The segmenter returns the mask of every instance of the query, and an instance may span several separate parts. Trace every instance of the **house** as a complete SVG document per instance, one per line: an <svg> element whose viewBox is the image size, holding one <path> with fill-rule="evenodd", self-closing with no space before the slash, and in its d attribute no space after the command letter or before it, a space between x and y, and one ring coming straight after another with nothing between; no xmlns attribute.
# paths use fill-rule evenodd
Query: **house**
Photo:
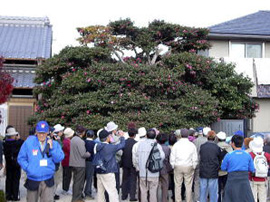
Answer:
<svg viewBox="0 0 270 202"><path fill-rule="evenodd" d="M20 17L0 16L0 55L5 59L3 71L8 72L14 79L14 84L13 82L14 89L10 98L7 103L0 105L0 110L2 117L0 128L0 132L3 136L6 125L14 125L23 138L27 137L30 127L26 124L29 117L33 113L35 101L32 90L34 86L35 71L36 67L42 63L46 59L51 57L52 53L52 26L49 21L48 17Z"/></svg>
<svg viewBox="0 0 270 202"><path fill-rule="evenodd" d="M253 119L249 122L248 127L250 132L261 132L270 131L270 11L258 11L258 12L209 27L210 31L208 37L212 47L203 54L229 63L234 63L236 66L236 72L241 73L250 78L254 84L251 94L251 96L260 106L259 111Z"/></svg>

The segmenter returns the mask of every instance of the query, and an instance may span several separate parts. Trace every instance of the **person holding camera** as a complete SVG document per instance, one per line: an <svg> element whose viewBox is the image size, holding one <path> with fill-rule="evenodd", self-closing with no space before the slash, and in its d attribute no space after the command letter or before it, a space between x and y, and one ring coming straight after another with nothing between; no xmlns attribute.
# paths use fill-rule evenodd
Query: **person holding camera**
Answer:
<svg viewBox="0 0 270 202"><path fill-rule="evenodd" d="M42 201L43 202L50 202L54 201L54 183L55 163L58 163L62 161L64 157L64 154L60 145L55 141L47 137L49 133L50 127L46 121L39 121L36 126L36 135L28 137L21 147L18 157L18 162L27 175L27 179L25 185L24 185L27 189L27 201L32 202Z"/></svg>
<svg viewBox="0 0 270 202"><path fill-rule="evenodd" d="M110 136L111 133L106 130L102 130L99 134L100 141L101 143L96 144L96 146L94 149L95 154L100 152L103 158L104 162L104 169L102 173L97 172L97 201L105 201L105 195L104 193L106 190L109 196L109 201L112 202L118 202L119 200L119 196L116 188L116 184L115 173L119 173L119 168L116 159L116 153L120 150L124 148L125 146L124 132L120 131L119 131L118 135L120 140L119 144L110 144L112 140Z"/></svg>

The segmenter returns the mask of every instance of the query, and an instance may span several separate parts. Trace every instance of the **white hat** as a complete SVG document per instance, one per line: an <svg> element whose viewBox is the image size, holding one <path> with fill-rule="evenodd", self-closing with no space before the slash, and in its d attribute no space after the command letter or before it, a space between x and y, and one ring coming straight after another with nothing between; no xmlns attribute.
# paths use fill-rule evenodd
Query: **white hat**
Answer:
<svg viewBox="0 0 270 202"><path fill-rule="evenodd" d="M207 136L209 131L211 131L211 129L212 128L206 127L204 128L203 129L203 135L206 136Z"/></svg>
<svg viewBox="0 0 270 202"><path fill-rule="evenodd" d="M250 149L254 152L257 153L259 153L263 151L263 145L264 143L262 138L260 137L254 137L254 138L249 144Z"/></svg>
<svg viewBox="0 0 270 202"><path fill-rule="evenodd" d="M177 129L174 133L175 136L177 137L181 137L181 130L179 129Z"/></svg>
<svg viewBox="0 0 270 202"><path fill-rule="evenodd" d="M69 138L73 136L75 132L75 131L70 128L67 128L64 130L64 134L66 138Z"/></svg>
<svg viewBox="0 0 270 202"><path fill-rule="evenodd" d="M138 129L138 135L140 138L146 136L147 132L145 128L143 127L142 127Z"/></svg>
<svg viewBox="0 0 270 202"><path fill-rule="evenodd" d="M64 127L60 124L58 124L53 127L54 128L54 132L59 132L64 130Z"/></svg>
<svg viewBox="0 0 270 202"><path fill-rule="evenodd" d="M218 134L217 132L217 138L221 140L225 140L226 138L226 133L222 131L221 130Z"/></svg>
<svg viewBox="0 0 270 202"><path fill-rule="evenodd" d="M6 136L13 136L18 135L18 132L14 129L16 128L10 127L12 128L8 128L7 131Z"/></svg>
<svg viewBox="0 0 270 202"><path fill-rule="evenodd" d="M106 124L108 125L105 127L105 130L108 132L110 132L117 129L118 127L118 125L117 125L112 121Z"/></svg>

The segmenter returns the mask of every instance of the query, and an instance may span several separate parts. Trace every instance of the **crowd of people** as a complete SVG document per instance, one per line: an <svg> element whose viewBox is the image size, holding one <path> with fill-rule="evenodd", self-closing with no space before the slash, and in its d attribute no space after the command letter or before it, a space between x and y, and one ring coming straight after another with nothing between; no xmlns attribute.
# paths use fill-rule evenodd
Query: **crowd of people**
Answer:
<svg viewBox="0 0 270 202"><path fill-rule="evenodd" d="M23 142L19 134L13 126L7 126L4 140L0 142L0 149L5 158L5 171L6 175L5 194L7 201L20 201L20 195L19 186L21 174L21 169L25 172L27 177L24 186L27 190L27 202L51 202L61 199L56 187L62 186L62 195L72 195L72 202L82 202L89 199L101 202L116 202L122 200L148 202L168 202L170 197L172 201L179 202L184 200L188 202L198 201L203 202L240 202L266 202L270 194L268 182L270 157L270 135L245 138L242 130L228 135L224 132L216 132L208 127L188 128L178 129L169 134L163 133L155 128L147 129L143 127L137 128L134 123L129 123L127 132L118 129L118 125L112 121L97 132L79 125L74 130L69 127L65 127L59 124L52 127L45 121L41 121L36 124L34 132ZM0 168L3 168L2 157L0 154ZM95 189L97 194L93 195Z"/></svg>

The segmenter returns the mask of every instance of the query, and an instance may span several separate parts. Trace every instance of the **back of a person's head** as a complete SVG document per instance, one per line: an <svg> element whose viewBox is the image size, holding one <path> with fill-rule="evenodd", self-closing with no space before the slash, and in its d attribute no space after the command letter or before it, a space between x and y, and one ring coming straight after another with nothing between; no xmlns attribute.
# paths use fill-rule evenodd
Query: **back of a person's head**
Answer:
<svg viewBox="0 0 270 202"><path fill-rule="evenodd" d="M155 139L156 135L156 131L154 129L150 129L148 130L146 135L148 139Z"/></svg>
<svg viewBox="0 0 270 202"><path fill-rule="evenodd" d="M130 128L129 127L128 132L129 137L133 137L136 136L136 135L138 131L136 128Z"/></svg>
<svg viewBox="0 0 270 202"><path fill-rule="evenodd" d="M209 131L207 135L207 139L211 141L214 141L216 137L216 134L214 130L210 130L212 131Z"/></svg>
<svg viewBox="0 0 270 202"><path fill-rule="evenodd" d="M177 138L175 134L173 133L172 132L169 136L168 141L170 146L171 145L172 146L173 145L177 142Z"/></svg>
<svg viewBox="0 0 270 202"><path fill-rule="evenodd" d="M107 139L110 133L106 130L104 128L101 132L100 130L99 137L100 141L103 142L107 141Z"/></svg>
<svg viewBox="0 0 270 202"><path fill-rule="evenodd" d="M93 130L87 130L86 133L86 137L89 138L94 138L95 136L95 134Z"/></svg>
<svg viewBox="0 0 270 202"><path fill-rule="evenodd" d="M231 140L232 143L234 143L235 147L240 148L242 147L244 139L244 137L239 135L234 135Z"/></svg>
<svg viewBox="0 0 270 202"><path fill-rule="evenodd" d="M163 133L159 133L156 138L156 139L159 144L163 144L168 141L168 135Z"/></svg>

